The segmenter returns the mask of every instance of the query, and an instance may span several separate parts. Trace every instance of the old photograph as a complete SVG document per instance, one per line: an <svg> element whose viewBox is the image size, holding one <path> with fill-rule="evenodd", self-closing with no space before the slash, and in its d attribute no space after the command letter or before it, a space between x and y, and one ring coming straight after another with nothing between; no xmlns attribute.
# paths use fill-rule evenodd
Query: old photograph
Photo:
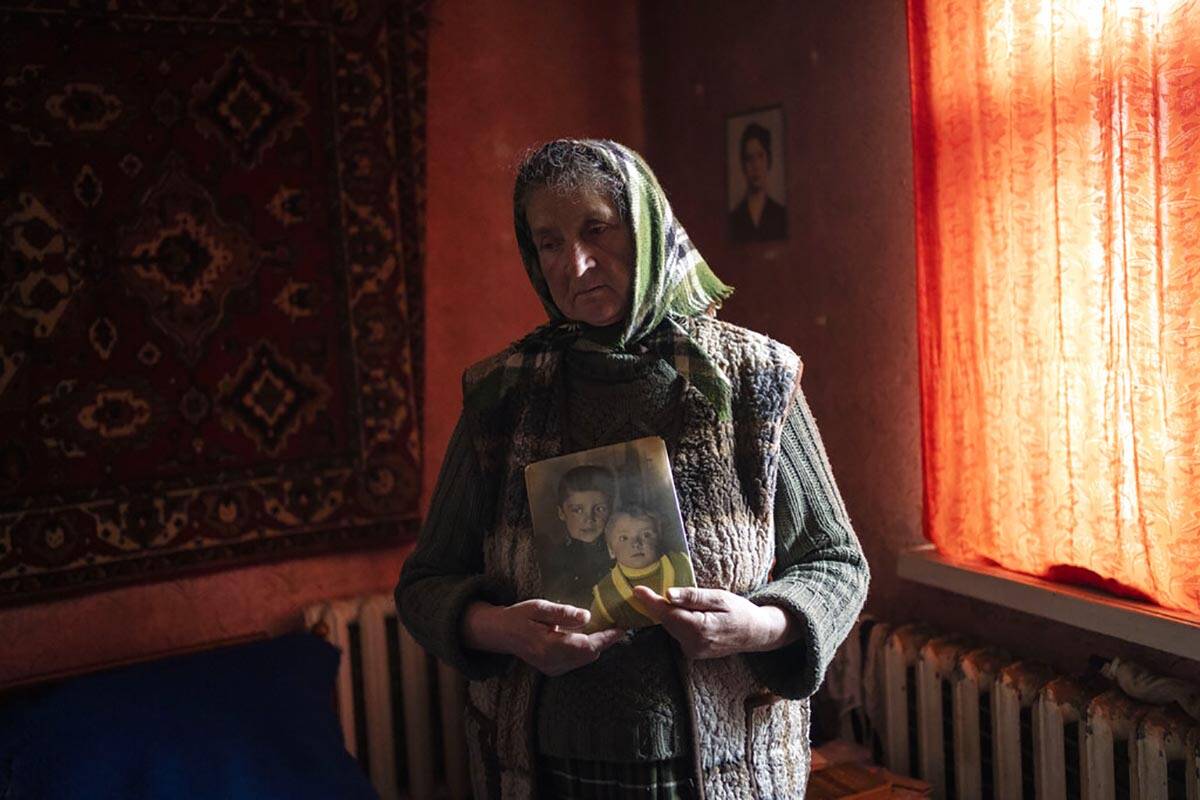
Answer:
<svg viewBox="0 0 1200 800"><path fill-rule="evenodd" d="M730 238L735 242L782 240L787 237L786 189L784 117L781 105L732 115L726 121L727 176L728 198L728 227Z"/></svg>
<svg viewBox="0 0 1200 800"><path fill-rule="evenodd" d="M661 438L649 437L538 462L526 468L526 481L543 580L543 594L547 599L591 610L593 628L635 628L653 624L632 591L642 584L663 595L668 587L695 585L665 446Z"/></svg>

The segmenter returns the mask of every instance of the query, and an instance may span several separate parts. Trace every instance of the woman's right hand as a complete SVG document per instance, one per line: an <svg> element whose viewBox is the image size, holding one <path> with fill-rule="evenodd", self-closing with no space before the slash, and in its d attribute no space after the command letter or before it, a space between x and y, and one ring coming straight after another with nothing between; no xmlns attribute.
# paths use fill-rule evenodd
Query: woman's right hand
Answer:
<svg viewBox="0 0 1200 800"><path fill-rule="evenodd" d="M587 610L542 599L533 599L507 606L497 606L482 601L473 603L466 609L462 624L464 644L473 649L514 655L550 677L559 675L595 661L601 653L623 637L624 631L615 628L591 633L581 632L591 617Z"/></svg>

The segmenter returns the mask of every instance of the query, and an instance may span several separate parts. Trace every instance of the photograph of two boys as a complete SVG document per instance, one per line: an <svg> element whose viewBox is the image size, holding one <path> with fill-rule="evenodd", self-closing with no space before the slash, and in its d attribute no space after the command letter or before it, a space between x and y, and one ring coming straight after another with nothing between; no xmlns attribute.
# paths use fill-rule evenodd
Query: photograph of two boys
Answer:
<svg viewBox="0 0 1200 800"><path fill-rule="evenodd" d="M667 588L695 586L695 582L665 446L660 437L649 437L538 462L526 468L526 481L546 599L590 610L589 631L615 627L631 629L655 624L633 592L640 584L665 597Z"/></svg>

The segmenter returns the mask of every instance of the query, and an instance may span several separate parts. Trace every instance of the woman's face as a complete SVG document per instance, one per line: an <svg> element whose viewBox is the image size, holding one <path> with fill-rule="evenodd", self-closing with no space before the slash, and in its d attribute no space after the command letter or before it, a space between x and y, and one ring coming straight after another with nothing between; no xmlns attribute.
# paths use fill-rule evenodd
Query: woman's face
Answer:
<svg viewBox="0 0 1200 800"><path fill-rule="evenodd" d="M526 204L526 215L541 270L555 305L567 318L593 326L607 326L621 321L629 311L634 257L633 239L629 226L621 220L617 209L609 198L592 190L583 190L566 196L540 187L531 194Z"/></svg>
<svg viewBox="0 0 1200 800"><path fill-rule="evenodd" d="M742 152L742 164L745 180L750 190L755 191L760 190L765 187L770 164L770 159L763 145L755 138L746 139Z"/></svg>

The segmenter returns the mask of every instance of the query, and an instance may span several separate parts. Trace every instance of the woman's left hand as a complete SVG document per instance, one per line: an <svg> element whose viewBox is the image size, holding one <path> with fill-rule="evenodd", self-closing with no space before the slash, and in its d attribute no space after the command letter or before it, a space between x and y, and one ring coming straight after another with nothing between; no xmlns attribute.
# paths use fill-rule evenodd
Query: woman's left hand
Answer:
<svg viewBox="0 0 1200 800"><path fill-rule="evenodd" d="M669 601L647 587L637 586L634 591L637 598L649 615L679 642L685 656L692 659L717 658L737 653L770 651L790 643L798 637L799 627L790 615L777 606L759 606L740 596L724 590L689 587L674 587L667 590Z"/></svg>

